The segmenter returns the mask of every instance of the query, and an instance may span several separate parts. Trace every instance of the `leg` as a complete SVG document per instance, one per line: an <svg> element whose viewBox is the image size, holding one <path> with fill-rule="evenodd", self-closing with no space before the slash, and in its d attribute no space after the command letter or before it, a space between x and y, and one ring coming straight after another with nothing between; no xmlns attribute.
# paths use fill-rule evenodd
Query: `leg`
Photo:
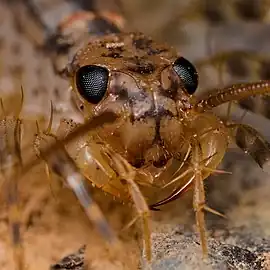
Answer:
<svg viewBox="0 0 270 270"><path fill-rule="evenodd" d="M6 192L7 196L8 216L14 256L16 266L15 267L16 270L21 270L25 269L24 252L22 244L21 233L21 221L19 205L18 188L18 180L20 179L21 175L22 162L21 157L21 145L20 141L21 137L21 120L16 117L10 116L6 116L0 119L0 144L1 148L0 153L0 164L1 176Z"/></svg>
<svg viewBox="0 0 270 270"><path fill-rule="evenodd" d="M182 181L185 177L186 179L185 184L178 187L167 197L149 206L151 210L158 211L160 210L157 207L167 204L178 199L193 187L195 176L193 167L189 166L191 167L185 168L184 172L179 175L167 184L162 187L163 188L164 188L180 180ZM199 166L201 171L204 173L211 173L226 174L230 174L230 172L224 171L222 170L212 169L204 165L207 160L210 160L208 159L201 161ZM225 218L225 216L217 211L207 206L204 206L204 210L223 217ZM204 180L208 178L203 175L202 177Z"/></svg>
<svg viewBox="0 0 270 270"><path fill-rule="evenodd" d="M198 141L194 139L191 145L191 153L188 167L187 165L184 171L179 177L185 180L185 185L179 187L171 194L166 198L150 206L150 209L157 210L156 207L160 206L169 202L177 199L180 197L193 186L194 190L193 201L193 206L195 213L197 227L199 232L203 255L207 256L208 251L207 246L205 225L204 210L220 216L224 217L224 215L212 209L206 205L205 200L205 193L204 188L203 181L209 173L213 173L216 172L221 173L225 173L225 172L213 169L217 166L217 162L211 163L213 164L207 162L213 158L214 161L215 154L203 160L203 154L201 150L201 146ZM206 164L209 166L208 168Z"/></svg>
<svg viewBox="0 0 270 270"><path fill-rule="evenodd" d="M149 222L149 210L146 202L137 185L134 181L136 172L130 164L119 155L104 146L100 146L90 141L88 136L83 137L83 132L85 132L85 124L81 127L71 126L74 124L67 120L62 122L58 131L61 141L55 135L51 134L49 127L46 132L37 134L34 146L39 157L41 157L51 169L55 173L64 179L73 190L89 217L106 238L111 238L112 234L109 227L97 205L86 192L84 185L85 179L80 172L82 171L90 181L105 191L119 197L121 199L127 199L126 192L128 192L134 202L139 215L143 220L144 235L146 250L146 254L149 261L151 258L151 246ZM72 140L68 141L67 150L63 144L67 140L70 135L74 135L74 133L81 135L78 141L72 143ZM102 173L103 183L96 180L94 176L99 178ZM73 152L74 161L66 150ZM53 152L49 151L53 147Z"/></svg>
<svg viewBox="0 0 270 270"><path fill-rule="evenodd" d="M234 140L238 146L240 148L246 153L248 153L265 172L270 173L270 145L262 135L257 131L253 128L247 125L241 124L232 124L227 126L230 128L232 133L232 136Z"/></svg>
<svg viewBox="0 0 270 270"><path fill-rule="evenodd" d="M193 205L196 217L196 221L200 236L201 243L204 256L208 255L207 254L207 243L206 238L205 227L204 210L220 216L225 217L225 216L207 206L205 203L205 193L203 184L203 180L206 178L203 175L203 171L209 171L210 169L204 166L205 159L202 162L201 154L199 150L199 145L195 144L193 149L192 147L192 159L191 170L192 174L188 182L174 193L177 198L185 192L194 184L194 194ZM109 156L115 167L115 169L123 180L125 180L132 198L135 204L139 217L141 217L143 222L144 237L146 254L149 260L151 260L151 234L149 222L149 209L147 204L144 198L137 185L134 181L135 174L134 170L130 164L123 158L119 155L113 152L108 149L107 153ZM155 206L156 207L169 202L171 200L175 200L172 195L162 201L150 206L150 209L155 210ZM211 169L211 172L216 171Z"/></svg>
<svg viewBox="0 0 270 270"><path fill-rule="evenodd" d="M8 215L13 251L15 262L15 270L21 270L25 269L24 252L21 236L21 219L19 203L18 182L22 175L21 139L21 131L22 121L20 118L24 100L23 88L21 88L21 98L17 106L16 103L17 110L14 110L14 105L12 111L7 111L4 106L2 98L0 100L1 109L0 124L0 158L0 172L3 183L6 189L8 210ZM15 103L14 99L12 99L12 103Z"/></svg>
<svg viewBox="0 0 270 270"><path fill-rule="evenodd" d="M146 255L149 261L151 259L151 233L149 223L149 208L138 186L134 181L136 173L133 167L120 155L114 152L101 144L97 144L91 140L90 141L88 136L85 138L81 135L79 140L66 146L68 151L69 151L85 176L96 186L104 191L113 195L124 201L132 199L135 205L139 218L142 217ZM63 120L60 125L57 135L64 138L77 126L70 120ZM86 159L86 155L91 158ZM138 219L136 217L133 221ZM80 154L81 150L83 154ZM79 164L84 164L83 166Z"/></svg>
<svg viewBox="0 0 270 270"><path fill-rule="evenodd" d="M16 266L16 270L21 270L25 269L24 255L24 251L23 246L21 235L21 217L19 203L18 188L18 184L17 182L20 177L20 173L21 165L17 165L10 168L13 172L12 173L12 177L6 177L7 185L7 191L6 189L7 195L8 212L10 231L12 242L14 257Z"/></svg>
<svg viewBox="0 0 270 270"><path fill-rule="evenodd" d="M138 186L134 181L136 173L133 167L122 157L118 154L114 152L109 149L107 149L106 153L109 157L113 163L113 165L118 173L123 184L127 186L132 199L134 203L139 216L142 220L143 226L143 232L145 248L146 258L147 256L148 261L151 261L152 252L151 251L151 231L149 222L150 216L150 212L147 203Z"/></svg>
<svg viewBox="0 0 270 270"><path fill-rule="evenodd" d="M113 241L116 239L114 234L97 204L96 204L87 190L85 183L86 180L75 163L66 150L64 146L60 140L58 140L56 136L52 134L50 129L51 123L45 132L39 132L36 136L34 147L37 154L44 161L51 171L60 176L73 191L75 195L84 209L90 221L94 223L97 229L99 230L106 240ZM47 152L45 151L53 146L54 152ZM53 122L51 118L50 123Z"/></svg>
<svg viewBox="0 0 270 270"><path fill-rule="evenodd" d="M203 255L207 257L208 251L207 242L206 238L205 221L204 215L205 199L205 194L203 182L202 171L200 167L201 153L199 150L199 146L198 145L194 145L194 147L192 157L192 163L194 170L194 181L193 179L194 185L193 206L195 213L196 223L199 233L200 237L200 241L202 246Z"/></svg>

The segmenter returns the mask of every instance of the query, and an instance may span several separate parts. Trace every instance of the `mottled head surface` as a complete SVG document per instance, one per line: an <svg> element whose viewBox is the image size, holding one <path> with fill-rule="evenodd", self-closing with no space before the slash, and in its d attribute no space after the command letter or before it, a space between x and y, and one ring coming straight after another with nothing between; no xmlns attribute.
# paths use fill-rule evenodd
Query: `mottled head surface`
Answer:
<svg viewBox="0 0 270 270"><path fill-rule="evenodd" d="M185 112L191 108L191 98L197 87L198 77L196 70L190 62L177 54L175 50L168 46L154 42L152 39L140 33L111 34L91 40L87 45L76 54L72 61L67 67L67 73L71 79L76 96L78 106L82 111L86 119L107 110L115 112L120 116L121 121L111 134L118 138L118 144L123 146L122 152L129 157L133 157L137 160L145 159L149 155L152 160L154 155L158 155L155 159L160 159L160 155L167 155L177 147L181 136L182 124L180 120ZM158 144L162 146L147 153L152 146ZM138 161L133 160L133 165Z"/></svg>

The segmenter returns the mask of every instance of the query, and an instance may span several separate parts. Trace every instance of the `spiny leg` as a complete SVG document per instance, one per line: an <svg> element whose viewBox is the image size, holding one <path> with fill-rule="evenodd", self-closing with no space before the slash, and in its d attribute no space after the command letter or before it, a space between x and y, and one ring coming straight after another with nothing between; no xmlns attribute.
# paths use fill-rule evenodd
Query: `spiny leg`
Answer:
<svg viewBox="0 0 270 270"><path fill-rule="evenodd" d="M21 148L21 128L22 122L19 117L23 104L23 89L22 94L20 107L17 113L13 116L8 116L6 115L2 99L1 100L2 115L0 119L0 165L1 175L3 179L3 185L6 185L8 212L9 223L14 257L16 266L16 270L25 270L24 253L21 236L21 221L18 191L18 181L22 175L21 172L22 167Z"/></svg>
<svg viewBox="0 0 270 270"><path fill-rule="evenodd" d="M116 240L114 233L107 222L101 210L92 198L87 189L85 185L86 179L82 174L74 161L70 156L66 150L62 142L55 135L51 133L52 113L47 130L43 132L39 132L36 136L34 147L37 154L47 165L54 173L62 178L73 191L86 213L91 222L92 222L104 237L108 241L112 242ZM46 152L51 146L55 150L52 152Z"/></svg>
<svg viewBox="0 0 270 270"><path fill-rule="evenodd" d="M146 202L138 186L134 181L135 175L136 173L133 167L123 158L119 154L115 153L108 148L106 147L100 149L102 155L108 157L113 164L112 166L119 176L116 177L121 179L121 185L127 185L130 194L135 204L139 217L142 217L143 223L144 234L146 255L148 260L151 260L151 235L149 223L149 210ZM62 135L61 140L63 140L75 131L82 130L80 126L75 126L73 131L71 121L69 126L65 128L61 127L64 129L58 133ZM55 158L57 152L56 150L57 146L55 144L54 148L53 157ZM57 162L49 161L47 157L47 163L49 162L51 168L53 168L52 164ZM53 171L65 179L64 173L59 174L59 172ZM48 148L48 146L44 146L45 152ZM107 162L107 159L104 159L101 163ZM117 179L111 179L112 183ZM91 142L88 146L91 148ZM115 177L109 173L112 178ZM83 132L80 133L82 138ZM68 163L62 161L62 163ZM50 134L45 134L48 136ZM92 154L89 152L90 156ZM94 156L91 157L94 158Z"/></svg>
<svg viewBox="0 0 270 270"><path fill-rule="evenodd" d="M12 243L13 247L16 266L16 269L25 269L24 257L24 253L22 243L21 234L20 229L21 231L21 219L19 203L18 190L18 180L21 176L21 170L22 164L19 149L18 147L16 156L12 162L13 164L7 165L11 167L3 169L6 172L2 172L6 181L7 189L7 194L8 212ZM16 144L20 145L19 141L16 142L17 138L16 137L20 136L20 127L21 123L19 119L16 122L14 129L14 140Z"/></svg>
<svg viewBox="0 0 270 270"><path fill-rule="evenodd" d="M186 171L190 171L187 175L189 179L186 184L178 188L171 194L166 198L150 206L150 209L154 210L158 210L156 207L166 204L179 198L180 197L193 186L194 187L193 202L193 208L195 212L196 223L199 233L200 237L200 241L202 246L203 255L207 257L208 251L206 237L204 210L205 210L218 215L223 216L223 215L207 206L206 207L205 200L205 193L203 183L204 178L202 173L203 169L208 169L203 165L201 165L202 161L200 149L199 144L195 141L192 145L191 163L191 167Z"/></svg>
<svg viewBox="0 0 270 270"><path fill-rule="evenodd" d="M186 179L185 184L178 187L168 196L165 198L149 206L151 210L159 210L157 207L167 204L180 198L185 193L191 189L194 183L194 180L195 176L193 171L195 170L193 168L190 164L189 167L185 168L184 172L174 178L167 184L161 188L165 188L170 185L174 183L179 181L182 183L183 179ZM211 156L206 159L201 161L199 165L200 169L203 173L208 173L227 174L231 174L230 172L222 170L214 169L210 168L205 165L213 156ZM217 211L205 205L204 210L223 217L225 218L225 216ZM202 179L206 179L205 175Z"/></svg>
<svg viewBox="0 0 270 270"><path fill-rule="evenodd" d="M72 152L72 156L80 168L83 173L91 183L108 193L120 198L124 201L130 201L130 196L135 204L138 214L128 225L129 226L139 219L137 218L142 218L145 244L145 252L148 260L151 260L151 241L150 237L151 235L149 223L149 210L146 202L138 186L135 182L136 171L126 160L107 146L102 144L101 142L97 143L92 138L88 136L85 139L82 135L79 140L73 145L71 144L67 145L67 150ZM72 121L66 120L61 123L58 132L59 136L63 138L69 134L76 126ZM108 179L99 183L100 175L97 174L102 172L103 178Z"/></svg>
<svg viewBox="0 0 270 270"><path fill-rule="evenodd" d="M37 142L36 148L40 157L39 159L32 159L24 166L23 170L23 174L27 173L31 169L43 160L50 164L48 165L55 170L61 165L62 166L63 162L60 164L54 160L59 158L58 153L57 155L58 150L62 150L67 151L64 149L64 145L68 145L73 142L80 137L97 128L101 128L102 125L114 123L118 118L118 116L112 112L108 111L85 122L84 124L77 127L60 140L58 140L54 137L50 143L46 143L42 148ZM147 256L150 261L151 257L151 250L150 231L148 221L149 210L147 205L139 189L135 183L133 183L131 175L123 180L128 183L134 200L138 206L141 214L143 214L144 222L145 239ZM125 172L125 167L130 168L131 166L126 162L124 162L125 166L121 169L122 166L120 161L123 159L118 157L118 162L116 159L115 165L118 164L120 171L124 169ZM54 171L58 174L59 174L59 171Z"/></svg>
<svg viewBox="0 0 270 270"><path fill-rule="evenodd" d="M201 246L202 246L203 255L206 256L208 255L208 250L206 236L206 231L205 227L206 227L204 214L205 200L205 194L203 182L202 171L200 167L201 153L199 147L199 145L194 144L192 151L192 163L194 171L194 181L193 179L194 187L193 202L193 206L195 213L196 222L200 237Z"/></svg>
<svg viewBox="0 0 270 270"><path fill-rule="evenodd" d="M225 216L217 211L212 209L206 205L205 200L205 194L203 182L205 178L203 175L203 170L209 170L204 164L205 162L202 158L202 154L200 150L200 146L196 140L192 143L191 163L190 167L182 176L188 171L187 175L189 179L186 184L178 188L171 194L166 198L150 206L150 209L154 210L158 210L156 207L166 204L179 198L180 197L193 186L194 187L193 202L193 208L195 212L196 223L200 237L201 246L202 246L203 255L206 257L208 254L208 250L206 236L205 224L204 211L207 211L220 216L225 217ZM212 173L215 170L211 169Z"/></svg>
<svg viewBox="0 0 270 270"><path fill-rule="evenodd" d="M193 202L193 206L195 213L197 227L199 232L200 238L203 254L206 257L208 254L208 250L207 246L205 224L204 211L226 218L224 215L206 205L205 200L205 193L204 188L203 181L209 173L229 173L224 171L213 169L206 166L208 162L214 155L211 156L206 159L202 160L202 154L199 142L194 139L192 143L191 158L189 167L184 169L186 170L178 177L186 179L186 183L181 186L176 188L169 196L162 200L150 206L150 210L160 210L156 207L166 204L179 198L187 191L192 187L194 188Z"/></svg>
<svg viewBox="0 0 270 270"><path fill-rule="evenodd" d="M136 172L132 166L120 155L116 153L109 149L106 149L105 155L106 153L113 163L113 165L118 173L124 184L127 184L129 192L135 205L138 215L138 217L142 219L143 227L143 232L146 256L148 261L151 261L152 254L151 241L151 231L149 222L150 216L150 211L146 201L138 186L134 181Z"/></svg>
<svg viewBox="0 0 270 270"><path fill-rule="evenodd" d="M10 230L14 255L16 265L16 269L20 270L25 269L24 252L22 244L21 233L21 217L19 204L18 189L18 184L17 182L20 177L21 164L17 164L16 166L13 166L13 174L12 178L6 177L7 183L7 193L8 213Z"/></svg>
<svg viewBox="0 0 270 270"><path fill-rule="evenodd" d="M81 136L84 135L89 132L101 127L106 124L110 124L115 122L116 121L118 117L115 113L109 111L101 114L92 118L84 123L84 124L79 126L71 132L65 137L60 139L62 140L61 141L62 145L68 145L68 144L73 142ZM44 160L41 158L39 158L31 157L28 162L24 164L22 172L22 175L25 175L27 173L34 167L41 163ZM55 139L55 141L52 145L48 145L48 147L43 151L44 156L53 154L55 147L56 149L59 145L59 141Z"/></svg>

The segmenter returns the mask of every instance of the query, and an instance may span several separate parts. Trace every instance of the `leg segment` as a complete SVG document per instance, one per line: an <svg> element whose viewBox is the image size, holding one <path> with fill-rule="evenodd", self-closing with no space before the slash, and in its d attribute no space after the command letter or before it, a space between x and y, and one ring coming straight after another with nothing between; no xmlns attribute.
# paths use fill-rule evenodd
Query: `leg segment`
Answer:
<svg viewBox="0 0 270 270"><path fill-rule="evenodd" d="M38 134L35 143L35 148L38 155L48 164L52 171L63 178L73 190L90 218L107 238L111 233L107 224L96 204L91 200L90 195L86 193L83 184L85 179L80 172L83 172L87 179L105 191L123 199L132 199L138 212L138 216L142 218L146 253L147 259L151 261L151 234L149 222L149 208L138 186L134 181L136 172L132 166L123 158L118 154L114 152L105 145L99 145L91 141L88 136L83 136L83 132L78 140L73 145L72 140L64 147L63 142L71 135L78 132L83 127L77 127L70 122L72 121L64 120L57 133L61 137L61 141L53 134L46 132ZM100 178L100 175L104 176L102 182L94 177ZM73 153L74 161L66 150ZM54 147L53 153L47 150Z"/></svg>
<svg viewBox="0 0 270 270"><path fill-rule="evenodd" d="M142 220L143 226L143 232L146 256L149 262L151 260L152 253L151 248L151 231L149 222L150 216L150 212L147 203L138 186L134 181L136 173L133 167L120 155L114 152L109 149L107 149L106 153L109 157L113 163L113 166L118 173L121 180L123 184L128 186L128 190L134 203L139 216Z"/></svg>
<svg viewBox="0 0 270 270"><path fill-rule="evenodd" d="M204 189L203 180L211 173L217 172L218 173L225 173L225 172L213 169L218 165L220 159L215 154L203 160L204 153L202 151L202 147L198 140L194 139L193 138L191 146L191 153L190 157L188 161L188 166L185 166L184 171L179 177L185 180L185 184L181 186L176 188L174 192L172 193L166 198L150 206L150 209L157 210L156 206L157 207L175 200L182 196L182 195L192 187L194 188L193 202L193 206L195 213L196 222L200 237L201 246L202 246L203 255L206 256L208 251L207 246L205 225L204 212L205 211L224 217L224 215L212 209L206 205L205 200L205 193Z"/></svg>
<svg viewBox="0 0 270 270"><path fill-rule="evenodd" d="M18 186L18 181L21 176L22 163L21 154L21 125L22 123L18 116L6 116L3 108L2 99L1 101L2 109L4 116L1 116L0 121L0 165L1 185L4 186L7 196L8 216L13 250L15 261L15 266L16 270L21 270L25 269L24 254L20 230L21 230L21 221L19 205Z"/></svg>
<svg viewBox="0 0 270 270"><path fill-rule="evenodd" d="M270 173L270 144L266 140L258 131L251 127L247 125L241 124L232 124L228 126L231 129L233 138L238 146L240 148L246 153L248 153L265 172Z"/></svg>
<svg viewBox="0 0 270 270"><path fill-rule="evenodd" d="M114 241L116 238L114 234L97 204L94 202L86 188L85 183L86 179L81 173L74 161L69 155L61 141L47 129L47 131L37 134L34 144L34 147L37 154L48 166L53 172L62 178L73 191L86 213L91 222L93 222L97 228L105 238L110 241ZM48 148L52 147L54 144L54 152L45 152Z"/></svg>
<svg viewBox="0 0 270 270"><path fill-rule="evenodd" d="M193 150L192 159L192 163L194 170L194 181L193 179L194 184L193 205L193 206L195 213L196 223L199 233L200 237L200 241L202 246L203 255L207 257L208 250L206 238L205 221L204 215L205 199L205 194L203 182L202 171L200 167L201 153L199 150L199 146L195 145Z"/></svg>

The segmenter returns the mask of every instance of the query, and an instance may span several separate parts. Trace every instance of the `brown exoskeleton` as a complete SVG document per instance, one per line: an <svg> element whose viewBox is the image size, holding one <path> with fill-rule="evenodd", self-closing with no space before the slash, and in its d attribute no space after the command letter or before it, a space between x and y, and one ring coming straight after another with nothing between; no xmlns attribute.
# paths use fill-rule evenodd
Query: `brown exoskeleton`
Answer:
<svg viewBox="0 0 270 270"><path fill-rule="evenodd" d="M269 81L261 81L248 84L241 84L217 90L205 98L197 100L193 95L198 85L198 75L194 66L170 47L156 43L150 38L140 33L121 33L106 35L92 39L74 57L63 73L70 79L78 107L82 112L87 123L93 119L107 113L116 116L116 120L95 130L78 132L76 136L85 133L78 141L67 145L67 150L85 177L98 187L123 201L133 201L140 218L143 222L144 236L147 257L151 260L151 249L149 217L149 211L180 197L182 193L193 186L194 190L193 205L202 246L203 254L207 255L207 248L204 217L204 210L220 214L206 205L203 181L216 169L225 154L230 140L235 140L238 146L251 155L262 168L267 169L269 156L269 145L256 130L243 124L225 123L211 112L212 108L233 100L240 100L254 95L268 94L270 90ZM151 202L151 188L168 188L168 196L157 202ZM54 172L59 172L67 162L59 163L57 168L50 163L51 151L44 152L43 157ZM72 129L67 121L61 132L65 132L63 143L67 143L64 138ZM58 158L56 150L54 160Z"/></svg>

